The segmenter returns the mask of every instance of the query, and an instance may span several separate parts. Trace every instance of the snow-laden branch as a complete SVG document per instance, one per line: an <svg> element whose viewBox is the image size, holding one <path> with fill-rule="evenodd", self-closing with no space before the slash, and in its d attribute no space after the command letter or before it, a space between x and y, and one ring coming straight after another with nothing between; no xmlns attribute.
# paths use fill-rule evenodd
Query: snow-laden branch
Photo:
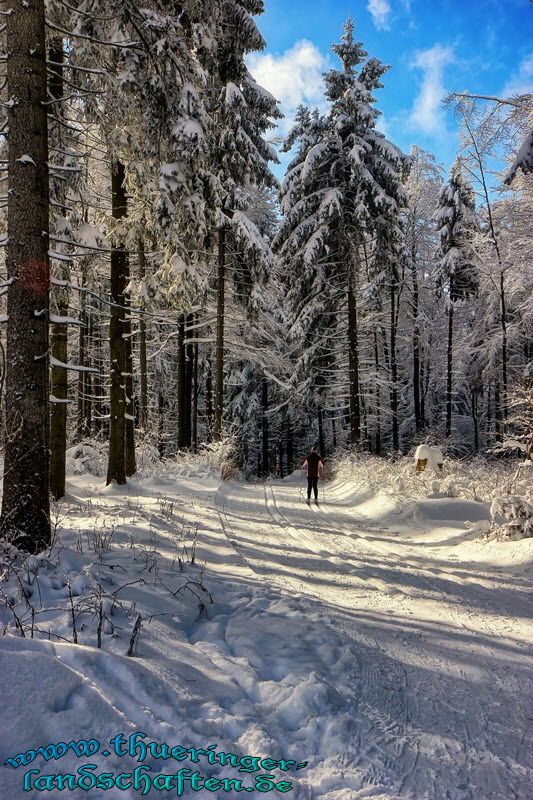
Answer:
<svg viewBox="0 0 533 800"><path fill-rule="evenodd" d="M63 362L57 359L53 356L50 356L50 365L53 367L57 367L66 369L71 371L82 372L90 372L99 374L99 370L95 368L72 364Z"/></svg>

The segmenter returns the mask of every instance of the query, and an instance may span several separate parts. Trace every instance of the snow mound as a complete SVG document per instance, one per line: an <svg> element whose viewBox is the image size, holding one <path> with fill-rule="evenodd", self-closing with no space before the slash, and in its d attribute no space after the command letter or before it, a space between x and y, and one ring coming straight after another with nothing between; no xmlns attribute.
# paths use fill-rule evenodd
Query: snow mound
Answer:
<svg viewBox="0 0 533 800"><path fill-rule="evenodd" d="M429 498L422 500L418 500L413 503L411 510L412 515L416 521L421 521L434 520L456 522L477 522L490 519L490 514L487 505L482 503L456 498Z"/></svg>
<svg viewBox="0 0 533 800"><path fill-rule="evenodd" d="M66 450L66 466L68 474L73 475L79 475L90 474L98 477L103 474L100 462L100 452L94 447L86 443L80 443Z"/></svg>

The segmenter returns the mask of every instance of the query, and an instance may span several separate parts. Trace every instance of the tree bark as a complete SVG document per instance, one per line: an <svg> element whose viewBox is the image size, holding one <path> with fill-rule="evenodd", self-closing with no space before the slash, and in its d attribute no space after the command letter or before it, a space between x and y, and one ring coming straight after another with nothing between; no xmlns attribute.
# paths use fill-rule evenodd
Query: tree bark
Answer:
<svg viewBox="0 0 533 800"><path fill-rule="evenodd" d="M292 426L290 420L287 420L286 458L287 470L287 474L291 474L293 467L293 435Z"/></svg>
<svg viewBox="0 0 533 800"><path fill-rule="evenodd" d="M397 299L396 295L397 277L395 273L391 278L390 291L390 325L391 325L390 338L391 387L390 397L392 424L392 445L394 453L399 451L399 431L398 408L398 380L396 350L397 322L397 312L396 307Z"/></svg>
<svg viewBox="0 0 533 800"><path fill-rule="evenodd" d="M325 456L325 440L324 435L323 416L323 412L320 408L317 415L318 421L319 443L319 451L322 456Z"/></svg>
<svg viewBox="0 0 533 800"><path fill-rule="evenodd" d="M507 368L508 364L507 351L507 317L506 298L503 267L500 263L500 293L501 315L502 341L502 405L503 433L505 433L506 424L508 413L508 385Z"/></svg>
<svg viewBox="0 0 533 800"><path fill-rule="evenodd" d="M166 450L164 416L164 411L165 405L162 393L159 390L158 395L158 402L157 406L158 410L158 451L161 459L165 456Z"/></svg>
<svg viewBox="0 0 533 800"><path fill-rule="evenodd" d="M76 442L81 442L89 433L86 426L86 402L87 394L86 371L79 371L77 381L77 411ZM87 332L87 324L88 316L86 312L86 297L82 294L80 301L80 324L78 339L78 351L77 364L84 367L87 366L86 352ZM84 276L82 272L82 280L84 283Z"/></svg>
<svg viewBox="0 0 533 800"><path fill-rule="evenodd" d="M421 384L420 367L420 334L419 311L419 296L418 277L416 271L416 251L412 255L412 267L413 305L412 311L413 315L413 334L412 338L413 344L413 395L414 407L415 429L418 435L424 428L422 416L421 405L420 388Z"/></svg>
<svg viewBox="0 0 533 800"><path fill-rule="evenodd" d="M143 431L147 432L149 428L148 393L147 341L146 323L144 315L141 314L139 324L139 351L140 373L140 392L141 396L140 411L140 425ZM139 238L138 248L139 266L139 278L141 281L145 278L146 272L146 265L144 243L143 239Z"/></svg>
<svg viewBox="0 0 533 800"><path fill-rule="evenodd" d="M263 378L261 395L262 401L262 473L265 478L269 476L269 433L268 410L268 386L266 378Z"/></svg>
<svg viewBox="0 0 533 800"><path fill-rule="evenodd" d="M448 313L448 330L447 353L447 371L446 394L446 418L445 435L447 439L451 436L452 426L452 396L453 382L452 378L453 362L453 329L454 307L453 302L451 298L453 294L453 287L451 284L450 289L450 297Z"/></svg>
<svg viewBox="0 0 533 800"><path fill-rule="evenodd" d="M474 446L476 453L479 451L479 429L477 407L477 396L474 390L471 394L471 408L474 431Z"/></svg>
<svg viewBox="0 0 533 800"><path fill-rule="evenodd" d="M64 367L52 366L51 373L51 389L50 438L50 491L55 501L63 498L65 494L67 434L67 412L68 386L67 371ZM67 363L68 355L67 338L67 328L65 324L53 323L51 330L51 353L54 358L63 363ZM62 293L57 306L58 314L65 317L68 313L68 300Z"/></svg>
<svg viewBox="0 0 533 800"><path fill-rule="evenodd" d="M133 373L133 348L131 315L124 309L123 316L123 326L124 332L123 336L125 356L125 371L124 375L125 397L125 418L124 422L125 432L125 468L126 476L130 477L136 473L135 439L135 387ZM129 261L127 257L124 269L124 276L125 286L129 281ZM129 297L124 296L124 305L129 307Z"/></svg>
<svg viewBox="0 0 533 800"><path fill-rule="evenodd" d="M381 395L379 383L376 379L376 418L375 441L375 455L381 455L382 446L381 437ZM373 335L374 341L374 360L375 364L376 378L379 376L380 368L379 358L378 335L377 331L374 327Z"/></svg>
<svg viewBox="0 0 533 800"><path fill-rule="evenodd" d="M194 375L194 345L189 341L185 346L185 440L187 448L191 448L192 444L193 410L194 397L193 393ZM194 315L189 314L186 319L185 334L185 339L191 339L191 335L192 331L190 330L194 323Z"/></svg>
<svg viewBox="0 0 533 800"><path fill-rule="evenodd" d="M43 0L34 0L28 4L18 3L11 13L4 17L7 27L7 95L16 101L9 108L9 173L7 271L9 281L7 303L7 358L4 484L1 525L3 534L12 537L17 545L31 552L37 552L50 543L49 484L50 459L49 444L49 338L48 319L50 280L49 247L49 195L45 13Z"/></svg>
<svg viewBox="0 0 533 800"><path fill-rule="evenodd" d="M215 359L215 400L213 434L214 441L219 441L222 437L224 390L224 326L225 304L225 265L226 243L226 230L222 227L219 231L218 250L217 304Z"/></svg>
<svg viewBox="0 0 533 800"><path fill-rule="evenodd" d="M119 236L111 252L111 299L116 305L111 307L111 316L109 332L110 362L110 419L109 450L107 484L114 482L122 486L126 483L125 432L126 393L125 388L126 356L123 334L125 309L117 306L124 306L127 268L127 259L122 240ZM112 164L112 216L117 220L125 218L127 213L127 203L125 191L125 173L124 164L115 160Z"/></svg>
<svg viewBox="0 0 533 800"><path fill-rule="evenodd" d="M349 355L349 386L350 420L350 437L349 441L352 446L358 446L360 441L360 427L361 423L359 377L358 348L358 336L357 309L353 283L352 267L349 263L348 268L348 333Z"/></svg>
<svg viewBox="0 0 533 800"><path fill-rule="evenodd" d="M207 441L212 441L213 435L213 398L212 375L212 371L211 360L208 358L206 366L205 406L205 415L206 435Z"/></svg>
<svg viewBox="0 0 533 800"><path fill-rule="evenodd" d="M198 407L199 391L198 368L198 358L199 354L197 341L193 346L193 366L192 389L192 394L193 402L192 409L191 432L193 452L197 453L198 445Z"/></svg>
<svg viewBox="0 0 533 800"><path fill-rule="evenodd" d="M178 359L177 371L178 387L177 410L177 444L179 449L183 449L187 447L186 427L186 356L184 340L185 336L185 315L181 313L178 324L178 335L177 339Z"/></svg>
<svg viewBox="0 0 533 800"><path fill-rule="evenodd" d="M65 496L66 469L67 429L68 377L66 368L53 365L51 369L51 396L53 400L50 407L50 490L52 497L57 501ZM62 38L53 38L50 49L51 73L49 80L49 89L51 96L57 100L62 99L64 86L63 71L64 52ZM54 322L51 326L51 356L64 364L68 361L67 332L67 324ZM69 299L67 288L56 287L55 307L60 318L68 316ZM66 193L64 189L59 189L55 196L56 201L64 201ZM69 278L68 270L64 268L61 273L61 279ZM56 104L55 113L59 115L60 111ZM68 214L67 210L64 206L61 213ZM61 135L58 129L59 138L61 143ZM62 246L58 244L58 249Z"/></svg>

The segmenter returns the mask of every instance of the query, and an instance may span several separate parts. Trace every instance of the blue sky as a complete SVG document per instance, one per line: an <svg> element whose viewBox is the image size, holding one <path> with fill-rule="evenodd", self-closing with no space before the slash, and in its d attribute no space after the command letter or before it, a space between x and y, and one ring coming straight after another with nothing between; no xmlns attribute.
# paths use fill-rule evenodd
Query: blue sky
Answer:
<svg viewBox="0 0 533 800"><path fill-rule="evenodd" d="M298 102L325 108L322 92L321 72L340 64L330 49L331 43L339 40L346 17L351 14L355 21L355 34L370 56L375 56L392 67L384 76L384 88L377 93L379 110L383 113L380 129L407 153L414 142L434 154L447 170L454 160L457 146L457 128L452 112L441 108L441 100L451 90L502 96L517 93L533 93L533 3L528 0L355 0L265 0L265 13L255 20L268 45L263 53L250 55L247 60L254 78L276 96L286 117L280 128L281 135L289 128Z"/></svg>

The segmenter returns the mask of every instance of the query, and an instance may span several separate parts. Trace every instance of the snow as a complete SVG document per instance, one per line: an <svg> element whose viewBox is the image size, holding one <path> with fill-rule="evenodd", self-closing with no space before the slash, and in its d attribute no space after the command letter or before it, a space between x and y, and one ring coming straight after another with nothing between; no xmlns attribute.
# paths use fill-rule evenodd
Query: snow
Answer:
<svg viewBox="0 0 533 800"><path fill-rule="evenodd" d="M196 792L185 780L184 797L238 796L216 781L240 780L251 791L277 784L268 795L276 799L287 792L295 800L355 800L366 797L470 800L527 799L533 776L529 745L531 608L526 592L533 550L533 538L507 542L479 540L476 524L490 517L488 504L441 495L413 498L387 485L375 490L355 472L321 485L319 506L306 506L299 472L279 481L251 484L221 482L208 462L151 467L148 459L141 474L125 487L105 486L99 474L68 474L68 500L60 506L60 541L45 555L18 565L19 581L4 580L3 589L14 596L22 587L37 610L35 638L18 638L11 614L0 612L10 631L0 641L4 725L0 737L0 783L4 800L41 796L36 777L61 774L85 775L85 790L91 782L89 763L95 775L129 773L142 766L146 781L187 769L215 782ZM108 788L84 791L91 800L140 797L142 790ZM145 796L163 798L177 797L176 779L160 777ZM101 458L97 450L86 443L68 456L73 460ZM126 656L137 616L143 618L134 657ZM75 755L80 740L92 741L93 755ZM76 609L78 643L73 643L70 597ZM98 603L101 599L102 647L97 649ZM37 748L60 744L57 759ZM28 626L27 607L22 599L16 607ZM122 755L132 735L132 755ZM25 773L31 790L22 793Z"/></svg>
<svg viewBox="0 0 533 800"><path fill-rule="evenodd" d="M73 233L74 240L78 245L93 249L100 249L106 240L101 231L96 227L86 222L78 226Z"/></svg>
<svg viewBox="0 0 533 800"><path fill-rule="evenodd" d="M49 317L50 322L56 324L68 324L83 325L82 321L76 318L71 317L67 316L59 316L61 315L50 314Z"/></svg>
<svg viewBox="0 0 533 800"><path fill-rule="evenodd" d="M31 164L35 166L36 166L36 164L33 158L28 154L24 154L19 158L15 160L18 162L24 164Z"/></svg>
<svg viewBox="0 0 533 800"><path fill-rule="evenodd" d="M519 149L511 166L511 167L503 179L503 183L508 185L511 184L519 168L526 174L533 171L533 131L531 131Z"/></svg>
<svg viewBox="0 0 533 800"><path fill-rule="evenodd" d="M442 466L444 460L442 452L439 448L430 446L426 444L417 446L414 457L416 463L417 462L422 461L427 463L423 465L423 468L427 467L437 473Z"/></svg>
<svg viewBox="0 0 533 800"><path fill-rule="evenodd" d="M50 366L61 367L68 370L80 372L88 372L99 373L98 369L75 364L67 363L61 361L50 355Z"/></svg>

